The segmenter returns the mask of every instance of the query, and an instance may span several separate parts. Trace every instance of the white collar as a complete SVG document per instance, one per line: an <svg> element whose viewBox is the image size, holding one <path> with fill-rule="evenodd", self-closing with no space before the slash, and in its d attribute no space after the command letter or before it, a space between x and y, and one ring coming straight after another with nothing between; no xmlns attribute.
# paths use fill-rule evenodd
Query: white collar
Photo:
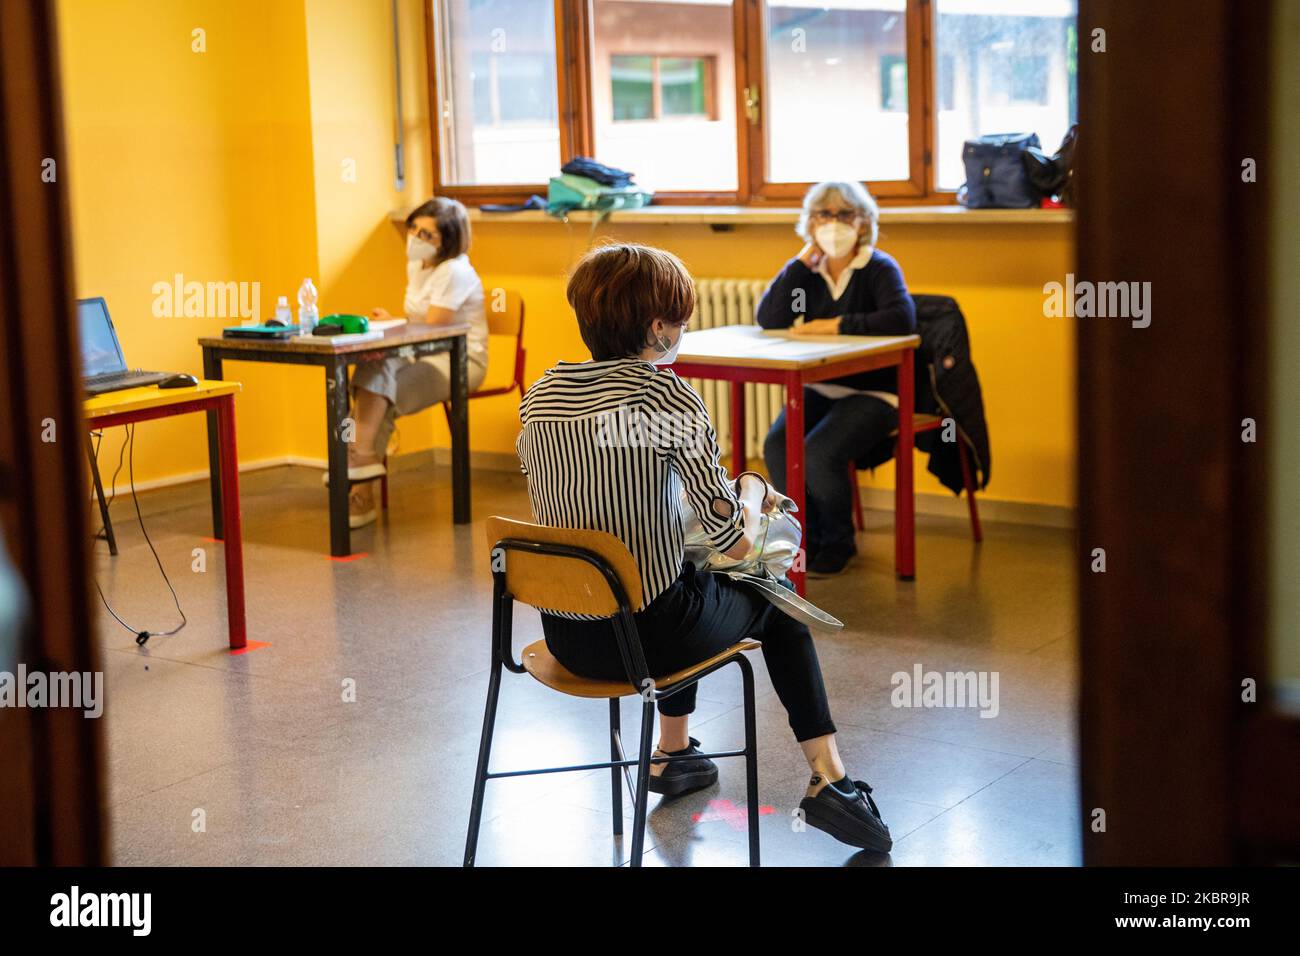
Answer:
<svg viewBox="0 0 1300 956"><path fill-rule="evenodd" d="M863 246L841 273L838 281L832 280L827 269L828 258L824 258L818 265L817 272L822 276L830 290L833 300L837 300L841 297L850 281L854 272L864 267L870 260L874 253L874 246L868 244Z"/></svg>

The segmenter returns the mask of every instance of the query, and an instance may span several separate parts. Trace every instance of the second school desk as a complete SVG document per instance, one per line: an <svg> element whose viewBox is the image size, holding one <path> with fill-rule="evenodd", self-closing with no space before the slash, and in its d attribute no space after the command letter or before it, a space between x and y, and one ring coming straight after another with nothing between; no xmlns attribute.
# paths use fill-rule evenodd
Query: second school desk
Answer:
<svg viewBox="0 0 1300 956"><path fill-rule="evenodd" d="M468 429L467 323L440 325L408 323L385 330L381 339L335 343L325 336L298 336L286 341L234 338L200 338L206 379L222 379L224 360L321 366L325 371L329 486L330 554L338 558L352 554L348 510L347 447L343 424L349 413L349 366L392 356L419 357L449 350L451 373L450 417L454 524L470 522L470 487ZM220 454L214 417L209 415L209 456L214 463ZM214 502L219 494L219 473L213 467ZM213 522L220 538L221 517L214 505Z"/></svg>
<svg viewBox="0 0 1300 956"><path fill-rule="evenodd" d="M798 504L801 520L806 512L805 481L805 440L803 386L879 368L898 368L899 417L897 447L907 451L896 454L895 567L899 578L912 579L915 571L913 461L914 353L920 341L918 336L796 336L784 331L769 331L753 325L733 325L686 333L672 368L679 376L729 381L731 396L733 473L745 470L745 382L785 385L786 393L787 494ZM789 573L799 595L805 593L804 572Z"/></svg>
<svg viewBox="0 0 1300 956"><path fill-rule="evenodd" d="M86 399L83 408L88 429L99 429L201 411L216 421L219 455L212 465L213 513L225 519L216 528L214 538L224 538L229 646L233 651L246 647L245 603L240 509L235 431L234 396L242 388L238 382L200 380L196 386L168 389L149 386L105 393ZM101 496L101 512L106 528L110 528L107 511Z"/></svg>

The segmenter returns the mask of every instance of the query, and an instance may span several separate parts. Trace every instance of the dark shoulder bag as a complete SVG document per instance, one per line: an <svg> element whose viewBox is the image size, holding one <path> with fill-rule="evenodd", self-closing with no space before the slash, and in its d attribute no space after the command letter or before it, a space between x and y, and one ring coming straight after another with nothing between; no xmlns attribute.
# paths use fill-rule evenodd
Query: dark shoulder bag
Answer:
<svg viewBox="0 0 1300 956"><path fill-rule="evenodd" d="M1023 155L1028 148L1039 148L1040 142L1036 133L1017 133L1013 134L993 134L966 141L963 148L963 158L966 174L966 184L959 193L958 201L971 208L1029 208L1039 205L1040 199L1030 183L1026 173Z"/></svg>

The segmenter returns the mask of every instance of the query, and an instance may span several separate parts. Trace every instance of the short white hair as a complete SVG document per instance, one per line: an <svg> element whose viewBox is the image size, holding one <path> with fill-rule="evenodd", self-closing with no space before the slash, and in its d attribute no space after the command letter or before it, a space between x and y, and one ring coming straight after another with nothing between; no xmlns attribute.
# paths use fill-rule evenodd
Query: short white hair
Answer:
<svg viewBox="0 0 1300 956"><path fill-rule="evenodd" d="M805 196L795 232L806 241L812 241L809 225L811 214L815 211L833 206L846 206L853 209L868 222L868 231L865 241L874 246L877 240L879 211L875 200L861 183L856 181L825 181L813 185Z"/></svg>

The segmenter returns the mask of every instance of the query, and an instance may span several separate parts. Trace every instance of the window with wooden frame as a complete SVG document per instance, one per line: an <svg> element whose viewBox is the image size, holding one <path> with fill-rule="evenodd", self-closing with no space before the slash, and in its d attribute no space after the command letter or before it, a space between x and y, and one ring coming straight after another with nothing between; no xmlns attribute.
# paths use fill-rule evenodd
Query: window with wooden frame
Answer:
<svg viewBox="0 0 1300 956"><path fill-rule="evenodd" d="M1074 119L1077 0L428 0L428 42L437 192L470 202L517 201L539 192L565 161L581 154L629 171L663 203L794 204L816 180L859 179L886 202L950 202L963 177L961 142L981 134L1038 131L1044 147L1052 151Z"/></svg>

